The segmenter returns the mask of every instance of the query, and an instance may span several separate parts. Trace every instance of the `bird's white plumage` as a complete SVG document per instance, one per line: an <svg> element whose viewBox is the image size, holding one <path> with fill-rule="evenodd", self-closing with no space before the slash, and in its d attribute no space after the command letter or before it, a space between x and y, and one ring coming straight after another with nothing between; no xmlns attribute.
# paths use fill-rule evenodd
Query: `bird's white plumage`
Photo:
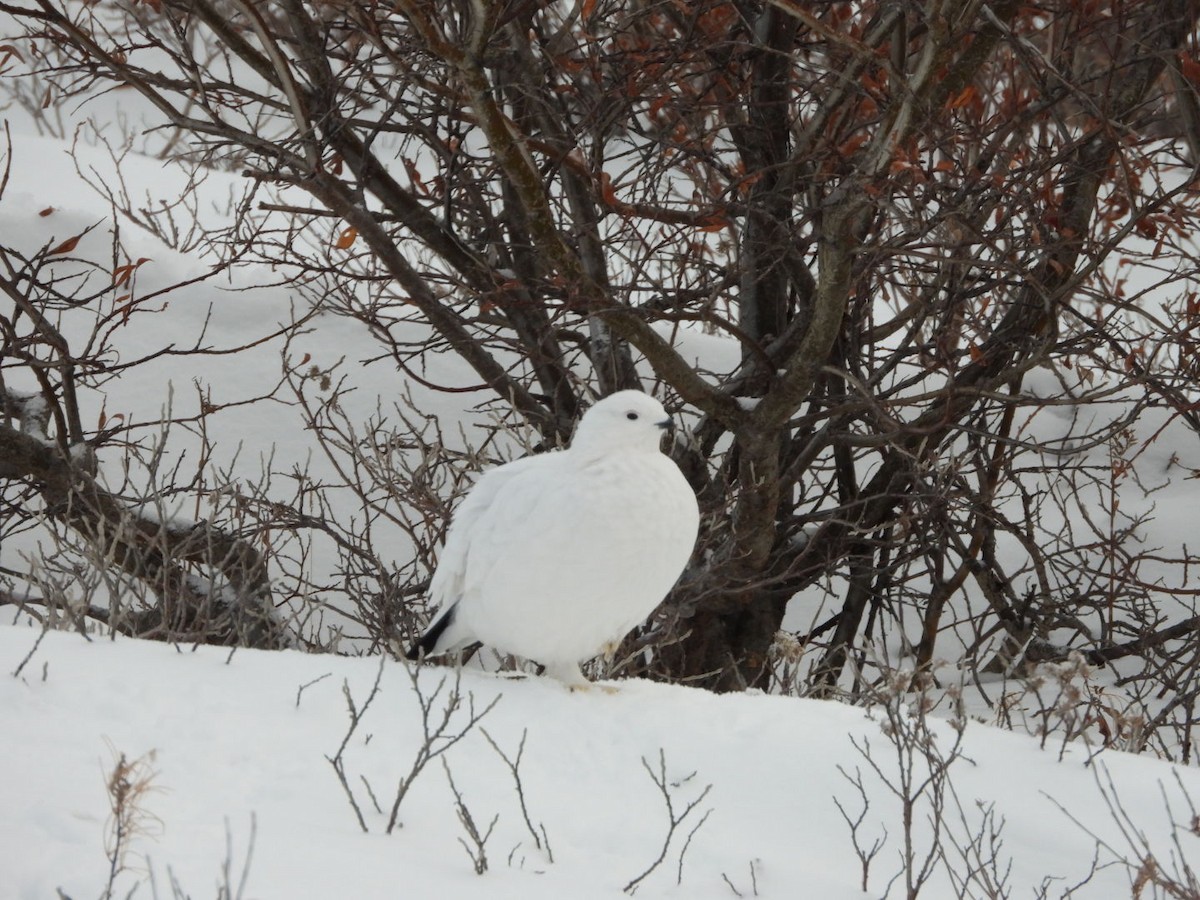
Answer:
<svg viewBox="0 0 1200 900"><path fill-rule="evenodd" d="M452 651L477 642L542 663L550 674L572 684L584 680L578 665L620 641L630 630L646 619L674 584L690 558L700 521L695 495L674 463L660 451L660 437L670 420L659 401L639 391L621 391L600 401L583 416L569 449L522 459L485 472L456 512L430 586L430 599L440 607L422 648L433 654ZM449 616L449 622L432 643L442 618Z"/></svg>

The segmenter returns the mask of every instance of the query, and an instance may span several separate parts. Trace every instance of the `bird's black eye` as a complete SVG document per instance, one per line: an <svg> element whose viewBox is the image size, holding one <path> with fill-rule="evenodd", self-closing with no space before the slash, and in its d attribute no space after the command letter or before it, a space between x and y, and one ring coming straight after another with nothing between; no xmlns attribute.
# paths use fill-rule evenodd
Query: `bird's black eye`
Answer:
<svg viewBox="0 0 1200 900"><path fill-rule="evenodd" d="M638 413L630 411L631 412L627 412L626 417L629 420L633 421L638 419L639 417Z"/></svg>

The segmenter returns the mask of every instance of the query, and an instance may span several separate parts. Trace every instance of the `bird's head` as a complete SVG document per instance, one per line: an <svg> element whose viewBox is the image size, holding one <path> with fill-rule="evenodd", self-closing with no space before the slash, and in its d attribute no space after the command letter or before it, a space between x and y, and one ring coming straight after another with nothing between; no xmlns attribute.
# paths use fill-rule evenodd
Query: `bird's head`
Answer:
<svg viewBox="0 0 1200 900"><path fill-rule="evenodd" d="M587 410L578 425L571 445L572 449L603 452L614 450L637 450L656 451L660 449L662 435L673 430L674 423L660 402L646 393L635 390L624 390L605 397Z"/></svg>

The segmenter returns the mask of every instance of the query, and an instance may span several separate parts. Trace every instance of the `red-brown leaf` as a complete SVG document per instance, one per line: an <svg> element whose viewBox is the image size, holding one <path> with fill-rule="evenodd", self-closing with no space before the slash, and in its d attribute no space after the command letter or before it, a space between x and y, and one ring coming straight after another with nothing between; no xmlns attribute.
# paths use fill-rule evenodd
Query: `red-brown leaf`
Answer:
<svg viewBox="0 0 1200 900"><path fill-rule="evenodd" d="M949 109L957 109L965 107L973 103L978 98L978 90L972 85L968 85L950 100L947 105Z"/></svg>
<svg viewBox="0 0 1200 900"><path fill-rule="evenodd" d="M422 178L420 173L415 164L412 160L405 158L401 161L405 167L411 181L418 191L425 196L430 196L430 190Z"/></svg>
<svg viewBox="0 0 1200 900"><path fill-rule="evenodd" d="M6 70L11 59L14 58L24 63L23 57L13 45L0 45L0 71Z"/></svg>
<svg viewBox="0 0 1200 900"><path fill-rule="evenodd" d="M140 258L135 262L119 266L113 271L113 286L118 287L126 285L129 281L133 273L137 269L143 264L150 261L150 258Z"/></svg>
<svg viewBox="0 0 1200 900"><path fill-rule="evenodd" d="M54 255L68 253L75 249L83 235L82 233L65 240L47 252L47 255Z"/></svg>
<svg viewBox="0 0 1200 900"><path fill-rule="evenodd" d="M1194 85L1200 86L1200 62L1193 58L1180 53L1178 58L1181 74L1190 82Z"/></svg>
<svg viewBox="0 0 1200 900"><path fill-rule="evenodd" d="M605 203L611 206L617 206L621 204L615 193L611 178L607 173L603 173L601 180L601 189L602 197Z"/></svg>
<svg viewBox="0 0 1200 900"><path fill-rule="evenodd" d="M869 136L865 131L861 131L841 144L837 149L838 154L843 157L850 157L868 140Z"/></svg>
<svg viewBox="0 0 1200 900"><path fill-rule="evenodd" d="M335 247L342 250L349 249L354 243L358 235L357 229L352 226L347 226L340 234L335 243Z"/></svg>

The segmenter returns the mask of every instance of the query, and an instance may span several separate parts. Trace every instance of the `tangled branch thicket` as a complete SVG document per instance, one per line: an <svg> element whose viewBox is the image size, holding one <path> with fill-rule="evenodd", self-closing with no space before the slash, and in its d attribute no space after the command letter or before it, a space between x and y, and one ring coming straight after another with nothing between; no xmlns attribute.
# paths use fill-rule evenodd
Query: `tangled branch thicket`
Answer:
<svg viewBox="0 0 1200 900"><path fill-rule="evenodd" d="M925 670L942 658L963 666L1003 717L1007 695L987 685L1044 664L1113 667L1123 692L1096 702L1093 734L1188 757L1195 717L1198 623L1185 540L1153 541L1156 504L1195 473L1197 337L1195 164L1200 158L1195 2L1043 2L575 2L150 0L99 4L4 0L9 97L46 134L64 134L65 110L87 110L116 87L152 130L127 133L127 146L202 173L237 172L247 188L221 227L189 228L186 204L147 212L110 182L113 208L169 242L219 254L222 267L264 262L301 302L291 334L333 314L358 323L406 384L468 393L495 425L459 442L446 421L388 398L368 422L347 413L345 368L289 355L272 399L293 404L333 475L288 474L294 493L242 486L196 531L151 526L135 501L98 483L90 460L140 446L122 421L85 428L80 391L137 369L111 366L103 340L67 341L62 323L106 293L56 276L74 248L3 249L0 462L7 530L47 521L97 570L140 585L136 608L118 616L63 597L52 603L128 631L234 641L327 643L313 610L336 609L344 632L377 648L420 627L420 591L450 509L471 470L513 451L498 434L517 428L530 449L559 447L590 397L650 382L688 414L691 438L671 449L701 498L706 520L693 567L647 628L630 639L623 671L729 690L751 685L867 697L897 651ZM6 562L4 600L33 610L41 599ZM138 266L115 250L112 260L74 260L118 279ZM413 548L398 569L380 543L398 536ZM694 348L716 343L737 349L728 367ZM337 564L318 573L308 554L328 545ZM161 490L207 491L205 475ZM338 491L356 498L355 518L342 514ZM453 357L460 381L432 362Z"/></svg>

